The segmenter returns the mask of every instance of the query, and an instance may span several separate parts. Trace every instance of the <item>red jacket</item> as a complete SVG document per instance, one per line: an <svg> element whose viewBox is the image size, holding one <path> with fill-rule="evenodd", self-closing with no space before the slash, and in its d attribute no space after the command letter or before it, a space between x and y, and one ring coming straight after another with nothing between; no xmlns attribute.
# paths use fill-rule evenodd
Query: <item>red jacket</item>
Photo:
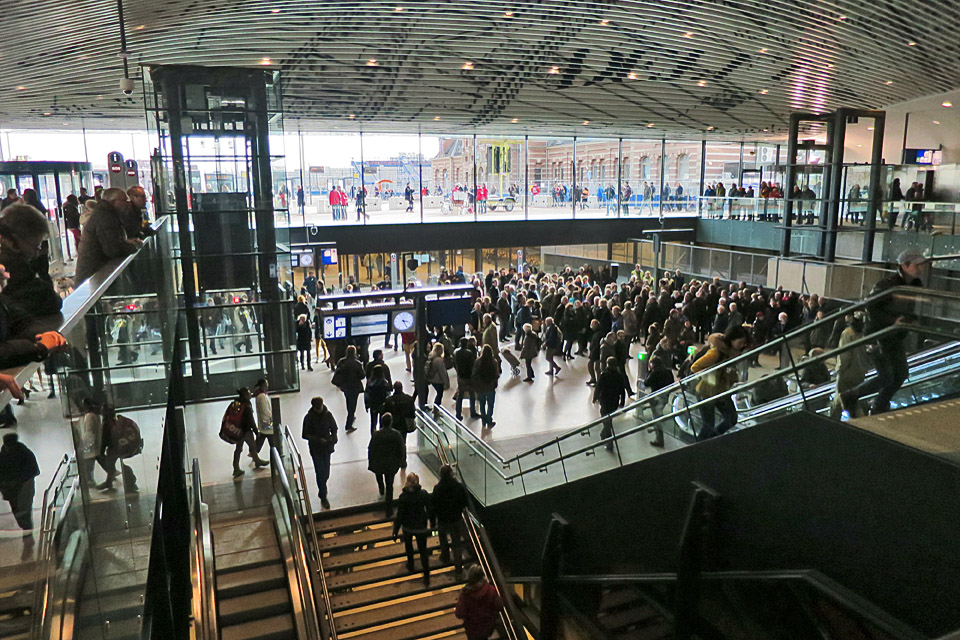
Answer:
<svg viewBox="0 0 960 640"><path fill-rule="evenodd" d="M469 586L464 587L461 591L455 611L456 618L462 619L465 632L468 638L488 638L494 631L498 615L504 606L495 587L488 582L484 582L476 588L469 590Z"/></svg>
<svg viewBox="0 0 960 640"><path fill-rule="evenodd" d="M334 189L330 191L329 196L329 203L332 207L340 204L338 191Z"/></svg>

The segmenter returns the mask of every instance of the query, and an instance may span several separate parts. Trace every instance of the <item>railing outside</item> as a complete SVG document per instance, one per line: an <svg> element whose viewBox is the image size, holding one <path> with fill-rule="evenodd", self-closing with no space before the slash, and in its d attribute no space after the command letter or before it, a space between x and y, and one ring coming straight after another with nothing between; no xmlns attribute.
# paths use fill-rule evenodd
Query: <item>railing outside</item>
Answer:
<svg viewBox="0 0 960 640"><path fill-rule="evenodd" d="M807 396L808 382L838 356L864 350L879 338L898 332L909 332L908 341L923 337L924 341L908 347L908 356L960 338L960 295L915 288L903 287L889 290L869 300L855 305L707 370L689 376L660 391L647 395L619 410L567 432L529 450L506 459L441 407L431 406L429 418L444 435L446 450L457 462L462 478L482 503L493 504L657 455L665 449L652 448L644 441L648 432L659 427L669 439L665 451L691 443L691 437L677 419L683 418L694 438L699 438L708 418L714 415L719 403L734 403L734 398L751 392L755 397L777 383L777 397L784 395L788 378L800 391L800 399L780 412L815 411L836 411L836 405L824 406L825 398ZM882 298L897 305L916 321L896 325L818 355L805 356L812 331L831 331L835 322L847 314L876 303ZM764 351L779 352L785 365L775 373L752 381L739 383L714 395L697 391L726 371L748 371L751 362ZM894 404L911 405L924 399L909 384L894 397ZM943 373L951 377L949 385L960 385L960 372L950 369ZM947 384L942 375L937 377L937 385ZM827 370L827 383L836 378Z"/></svg>

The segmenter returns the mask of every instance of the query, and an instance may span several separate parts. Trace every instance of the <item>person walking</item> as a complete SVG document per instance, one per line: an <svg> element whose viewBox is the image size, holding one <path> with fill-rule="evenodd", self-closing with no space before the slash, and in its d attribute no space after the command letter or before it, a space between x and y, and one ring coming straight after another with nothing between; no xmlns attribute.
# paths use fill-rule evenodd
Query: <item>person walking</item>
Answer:
<svg viewBox="0 0 960 640"><path fill-rule="evenodd" d="M653 394L662 389L673 384L674 380L673 372L659 356L655 356L650 359L648 373L642 381L649 393ZM654 419L661 418L668 401L667 395L662 395L651 401L651 410ZM656 435L654 440L649 443L655 447L664 447L663 425L662 421L657 421L654 427Z"/></svg>
<svg viewBox="0 0 960 640"><path fill-rule="evenodd" d="M483 428L493 428L496 424L493 419L493 414L497 388L499 379L499 368L492 349L488 344L484 344L480 355L474 364L471 379L471 384L476 394Z"/></svg>
<svg viewBox="0 0 960 640"><path fill-rule="evenodd" d="M597 380L593 396L593 402L600 404L600 411L603 421L603 427L600 433L601 440L613 436L613 424L611 414L619 408L624 406L626 398L626 386L615 356L606 357L603 370ZM608 451L613 449L613 443L609 442L605 446Z"/></svg>
<svg viewBox="0 0 960 640"><path fill-rule="evenodd" d="M425 376L427 383L433 387L436 393L434 400L434 404L439 406L442 402L444 391L450 388L450 382L444 358L444 345L438 342L433 346L425 366Z"/></svg>
<svg viewBox="0 0 960 640"><path fill-rule="evenodd" d="M908 330L895 330L878 338L870 353L877 375L840 395L842 406L851 415L855 415L860 398L873 393L877 394L870 410L871 415L889 411L891 399L908 377L909 371L904 343L909 334ZM877 296L888 289L899 286L922 287L930 265L929 259L916 249L906 249L898 255L898 271L882 279L873 287L868 297ZM910 302L897 296L885 296L867 306L866 334L873 334L913 320Z"/></svg>
<svg viewBox="0 0 960 640"><path fill-rule="evenodd" d="M480 566L475 564L469 567L467 571L467 581L460 593L455 610L456 618L463 620L464 632L468 640L488 640L496 629L499 614L503 608L503 602L495 587L488 582Z"/></svg>
<svg viewBox="0 0 960 640"><path fill-rule="evenodd" d="M35 490L35 479L40 473L35 454L27 446L20 442L18 433L8 433L3 436L3 443L0 449L0 494L9 504L14 517L24 536L33 535L33 505Z"/></svg>
<svg viewBox="0 0 960 640"><path fill-rule="evenodd" d="M403 535L407 561L406 567L410 574L414 572L413 542L416 537L417 548L421 561L424 585L429 587L430 580L429 551L427 547L427 539L430 533L429 524L431 504L430 495L421 487L418 475L410 472L406 477L403 489L397 501L397 509L393 529L393 540L398 541L401 530Z"/></svg>
<svg viewBox="0 0 960 640"><path fill-rule="evenodd" d="M324 404L323 398L318 396L311 399L311 407L303 418L301 438L307 440L310 454L313 461L318 487L318 493L323 509L330 509L328 498L327 482L330 474L330 460L338 440L336 419Z"/></svg>
<svg viewBox="0 0 960 640"><path fill-rule="evenodd" d="M368 378L366 389L364 395L365 407L370 415L370 423L371 437L376 432L377 426L383 407L384 402L391 393L391 386L384 374L384 367L381 365L376 365L372 369Z"/></svg>
<svg viewBox="0 0 960 640"><path fill-rule="evenodd" d="M455 477L453 468L449 465L443 465L440 469L439 481L435 486L432 493L432 511L440 545L440 562L448 565L451 560L450 551L452 547L455 576L459 579L462 574L462 559L465 536L463 511L468 505L467 493L464 487Z"/></svg>
<svg viewBox="0 0 960 640"><path fill-rule="evenodd" d="M80 408L83 414L75 427L74 437L76 444L78 471L81 479L89 486L94 485L93 471L97 456L101 453L102 421L99 410L95 402L90 397L84 397L80 403Z"/></svg>
<svg viewBox="0 0 960 640"><path fill-rule="evenodd" d="M342 391L345 397L347 412L345 427L345 433L351 433L356 430L354 426L357 403L359 397L364 391L363 381L364 377L363 367L357 358L357 350L355 345L349 345L346 349L346 355L338 361L332 380L332 384Z"/></svg>
<svg viewBox="0 0 960 640"><path fill-rule="evenodd" d="M383 403L383 413L391 415L392 427L401 434L404 440L404 449L406 452L406 439L408 434L416 431L415 408L415 402L412 396L404 392L402 382L398 381L393 384L393 393ZM405 457L399 472L401 479L405 477L406 467Z"/></svg>
<svg viewBox="0 0 960 640"><path fill-rule="evenodd" d="M600 365L601 349L604 343L604 333L597 318L590 321L588 355L588 370L590 377L586 384L590 386L596 385L600 370Z"/></svg>
<svg viewBox="0 0 960 640"><path fill-rule="evenodd" d="M526 323L522 325L523 336L519 358L525 361L527 376L523 382L534 382L534 372L532 362L538 355L540 348L540 340L536 333L533 332L533 327L531 323Z"/></svg>
<svg viewBox="0 0 960 640"><path fill-rule="evenodd" d="M270 398L268 395L269 386L266 378L260 378L256 383L253 392L257 418L257 426L258 434L255 442L254 449L258 455L261 450L263 445L274 433L274 428L272 406Z"/></svg>
<svg viewBox="0 0 960 640"><path fill-rule="evenodd" d="M471 339L465 337L460 340L459 346L454 353L454 362L458 386L456 394L456 420L463 420L462 408L464 397L469 396L470 418L478 418L476 398L476 394L471 385L473 366L477 358L477 353Z"/></svg>
<svg viewBox="0 0 960 640"><path fill-rule="evenodd" d="M252 405L250 390L244 387L238 390L238 398L231 402L224 417L223 421L230 424L239 429L240 438L236 440L233 458L233 477L243 476L244 472L239 465L244 444L247 444L250 457L254 459L255 468L265 467L270 463L261 459L256 450L256 440L257 428ZM108 418L105 412L104 423L105 436L110 432L107 426ZM110 471L108 468L108 484L113 480L109 476Z"/></svg>
<svg viewBox="0 0 960 640"><path fill-rule="evenodd" d="M307 315L304 313L298 316L296 328L296 343L301 371L305 368L309 371L313 371L311 359L312 341L312 329Z"/></svg>
<svg viewBox="0 0 960 640"><path fill-rule="evenodd" d="M368 470L375 474L380 496L385 498L385 511L388 518L392 516L393 494L393 486L398 470L406 467L406 452L403 435L397 430L393 428L393 416L389 413L384 413L380 420L380 428L372 434L368 447Z"/></svg>
<svg viewBox="0 0 960 640"><path fill-rule="evenodd" d="M552 376L559 373L561 369L560 365L556 363L555 358L558 354L562 356L563 336L553 317L547 317L544 322L544 337L543 341L546 352L546 358L549 364L547 375Z"/></svg>

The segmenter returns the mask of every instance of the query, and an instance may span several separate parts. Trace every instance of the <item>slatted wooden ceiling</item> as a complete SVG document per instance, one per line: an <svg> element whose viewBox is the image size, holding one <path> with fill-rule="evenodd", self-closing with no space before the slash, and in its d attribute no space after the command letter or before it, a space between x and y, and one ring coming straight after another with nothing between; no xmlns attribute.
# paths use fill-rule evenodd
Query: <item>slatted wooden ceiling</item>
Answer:
<svg viewBox="0 0 960 640"><path fill-rule="evenodd" d="M704 131L737 136L779 132L791 110L828 110L841 106L872 108L960 88L960 1L856 0L653 0L465 2L430 0L363 1L295 0L125 0L125 10L132 72L138 64L265 65L283 70L287 125L309 130L365 130L522 131L537 133L702 135ZM118 90L121 68L116 0L7 0L0 50L0 128L77 125L140 128L144 123L139 83L134 96L124 97Z"/></svg>

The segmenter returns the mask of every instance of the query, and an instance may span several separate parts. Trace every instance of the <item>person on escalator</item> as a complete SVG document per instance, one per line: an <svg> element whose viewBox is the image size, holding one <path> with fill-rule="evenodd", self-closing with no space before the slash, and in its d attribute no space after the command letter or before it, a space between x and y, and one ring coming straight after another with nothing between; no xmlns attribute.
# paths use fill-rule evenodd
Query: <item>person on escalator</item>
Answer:
<svg viewBox="0 0 960 640"><path fill-rule="evenodd" d="M863 346L848 348L837 355L836 362L836 394L831 404L830 411L831 418L840 419L843 410L842 401L843 393L850 389L854 389L864 381L867 372L870 368L866 352ZM863 337L864 321L862 312L846 314L849 319L838 340L838 348L842 349ZM850 418L856 418L858 406L853 406L854 412L848 414Z"/></svg>
<svg viewBox="0 0 960 640"><path fill-rule="evenodd" d="M417 547L421 560L424 584L429 587L430 577L429 557L430 553L427 547L427 539L430 533L429 524L431 513L431 501L430 494L421 487L418 475L410 472L406 477L404 486L397 501L397 509L393 529L393 538L396 542L402 529L407 561L407 569L410 573L414 573L413 539L416 538Z"/></svg>
<svg viewBox="0 0 960 640"><path fill-rule="evenodd" d="M874 377L842 393L840 397L842 406L850 415L854 415L860 398L873 393L877 394L870 411L871 415L889 411L891 399L907 378L909 372L904 342L909 332L905 330L894 330L876 339L875 345L868 350L877 373ZM898 256L898 271L877 282L867 297L872 298L891 288L900 286L921 287L929 269L930 261L923 253L915 249L907 249ZM867 305L866 334L873 334L907 322L911 320L910 300L889 294Z"/></svg>
<svg viewBox="0 0 960 640"><path fill-rule="evenodd" d="M731 395L727 393L738 381L738 376L734 368L727 366L716 368L706 375L700 376L696 391L701 401L716 397L714 402L701 407L702 425L698 434L698 440L704 440L725 432L737 423L738 417ZM696 374L715 367L736 357L747 347L749 340L748 330L742 326L731 327L725 334L712 334L706 338L710 349L690 366L691 373ZM715 426L715 411L720 411L723 420L719 426Z"/></svg>
<svg viewBox="0 0 960 640"><path fill-rule="evenodd" d="M455 616L463 621L465 634L468 640L486 640L490 638L497 626L498 616L503 607L503 602L495 587L488 582L480 566L475 564L469 567L467 573L467 581L459 596L455 611Z"/></svg>
<svg viewBox="0 0 960 640"><path fill-rule="evenodd" d="M458 579L462 572L462 559L465 534L462 512L468 505L467 493L464 487L455 477L453 468L449 465L443 465L440 470L440 478L432 493L432 509L435 527L438 533L440 544L440 559L443 564L448 564L450 560L450 549L452 546L455 575Z"/></svg>

